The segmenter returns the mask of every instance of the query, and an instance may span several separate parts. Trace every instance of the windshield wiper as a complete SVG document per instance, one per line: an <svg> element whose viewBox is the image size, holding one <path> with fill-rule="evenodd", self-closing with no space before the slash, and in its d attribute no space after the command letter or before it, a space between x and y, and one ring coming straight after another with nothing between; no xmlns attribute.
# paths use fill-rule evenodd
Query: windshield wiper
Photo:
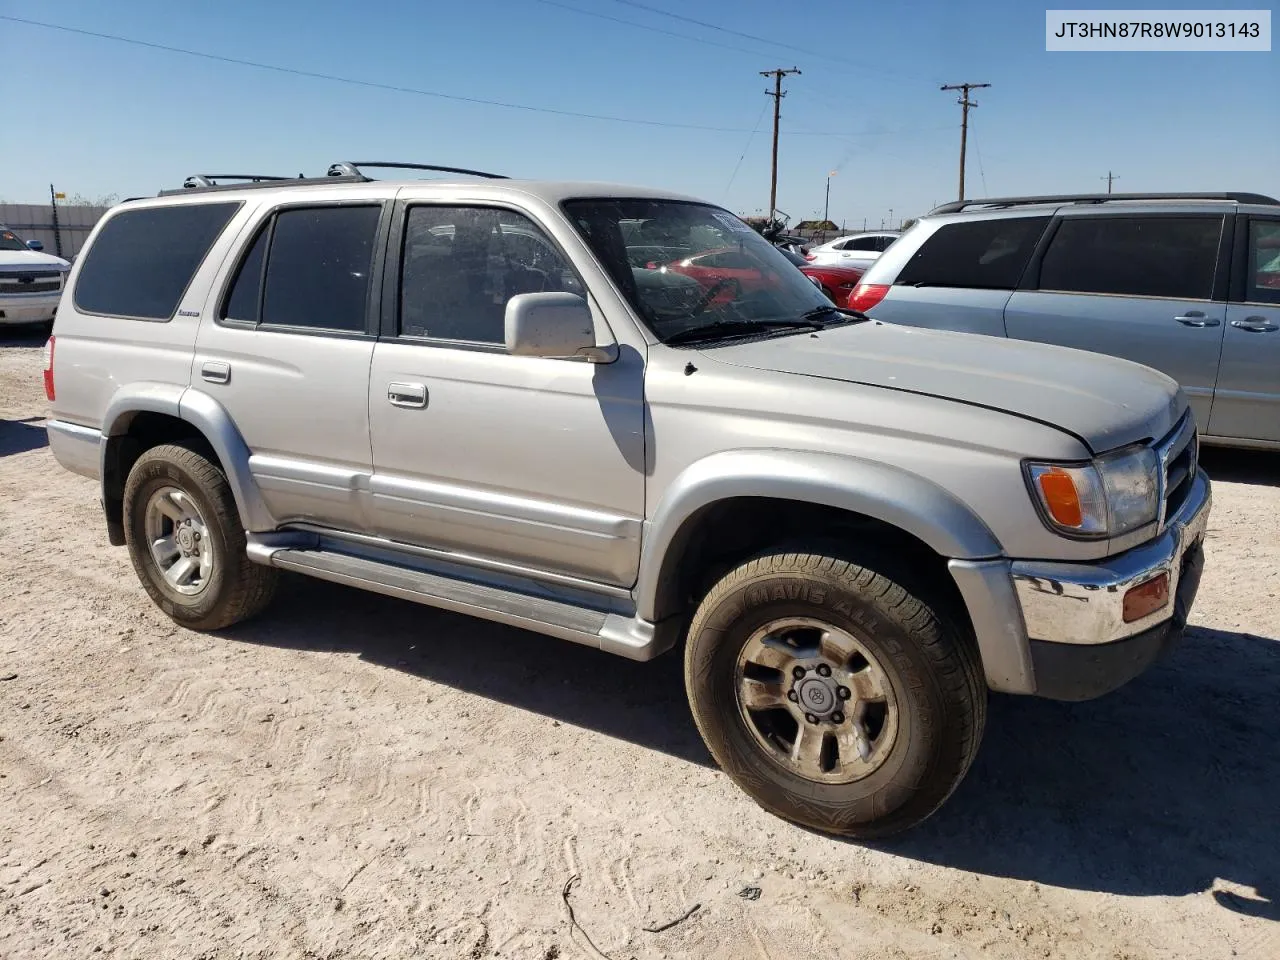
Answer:
<svg viewBox="0 0 1280 960"><path fill-rule="evenodd" d="M818 318L835 313L842 319L835 321L831 321L823 326L828 326L844 320L866 321L872 318L860 311L848 308L843 308L832 305L813 308L802 315L802 319L815 322Z"/></svg>
<svg viewBox="0 0 1280 960"><path fill-rule="evenodd" d="M782 328L820 330L824 328L824 324L807 314L799 319L784 319L724 320L679 331L665 339L666 344L680 344L721 337L746 336L763 331Z"/></svg>

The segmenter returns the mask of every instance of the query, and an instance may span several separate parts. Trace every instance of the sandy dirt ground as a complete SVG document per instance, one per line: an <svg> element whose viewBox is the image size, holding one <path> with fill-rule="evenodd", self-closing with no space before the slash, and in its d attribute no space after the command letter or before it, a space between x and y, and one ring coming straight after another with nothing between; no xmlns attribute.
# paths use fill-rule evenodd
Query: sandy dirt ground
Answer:
<svg viewBox="0 0 1280 960"><path fill-rule="evenodd" d="M560 958L763 960L1002 958L1277 960L1280 937L1280 456L1211 453L1205 460L1216 481L1207 570L1186 643L1170 658L1118 694L1077 706L996 696L975 769L945 809L909 837L868 846L817 836L764 814L712 766L686 711L676 657L638 665L552 639L314 581L291 578L263 619L215 636L179 630L145 598L123 550L108 547L94 484L59 469L46 447L39 338L10 334L0 341L0 958Z"/></svg>

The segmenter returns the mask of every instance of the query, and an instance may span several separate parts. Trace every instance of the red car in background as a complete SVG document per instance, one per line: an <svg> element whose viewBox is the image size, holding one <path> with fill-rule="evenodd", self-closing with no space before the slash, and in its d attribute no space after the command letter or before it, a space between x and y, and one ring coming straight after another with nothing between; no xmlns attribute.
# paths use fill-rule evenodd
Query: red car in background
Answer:
<svg viewBox="0 0 1280 960"><path fill-rule="evenodd" d="M711 302L721 303L729 302L739 295L739 291L766 288L777 281L760 270L753 259L732 248L710 250L660 266L654 262L648 265L650 269L661 269L684 275L696 280L709 290L719 285L721 288ZM780 248L780 253L812 280L832 302L841 307L846 307L850 295L859 281L863 271L846 267L810 265L802 256Z"/></svg>

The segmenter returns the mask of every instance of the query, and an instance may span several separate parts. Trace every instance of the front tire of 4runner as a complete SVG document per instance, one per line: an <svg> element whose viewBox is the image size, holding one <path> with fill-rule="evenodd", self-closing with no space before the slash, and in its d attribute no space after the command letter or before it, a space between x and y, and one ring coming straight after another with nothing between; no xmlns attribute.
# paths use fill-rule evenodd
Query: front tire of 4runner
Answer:
<svg viewBox="0 0 1280 960"><path fill-rule="evenodd" d="M131 468L124 490L123 515L126 542L134 569L152 600L179 625L195 630L218 630L247 619L264 610L274 593L279 571L251 562L246 554L246 536L227 479L218 466L197 449L181 444L163 444L145 451Z"/></svg>
<svg viewBox="0 0 1280 960"><path fill-rule="evenodd" d="M938 809L964 777L978 750L985 720L986 688L975 643L922 591L903 585L907 577L887 574L893 565L873 556L859 563L815 552L762 555L733 569L711 588L693 616L685 652L686 687L695 722L716 762L744 791L771 813L817 830L859 838L886 836L918 824Z"/></svg>

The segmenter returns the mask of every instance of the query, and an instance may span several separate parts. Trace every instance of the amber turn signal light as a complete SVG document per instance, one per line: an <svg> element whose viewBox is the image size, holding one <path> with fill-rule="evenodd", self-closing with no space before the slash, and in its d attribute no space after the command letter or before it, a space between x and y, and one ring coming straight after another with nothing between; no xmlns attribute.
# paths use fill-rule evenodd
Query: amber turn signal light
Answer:
<svg viewBox="0 0 1280 960"><path fill-rule="evenodd" d="M1037 477L1045 505L1054 521L1065 528L1080 528L1083 524L1083 514L1078 493L1071 475L1064 470L1052 466Z"/></svg>
<svg viewBox="0 0 1280 960"><path fill-rule="evenodd" d="M1147 616L1166 606L1169 600L1169 573L1161 573L1156 577L1128 590L1123 599L1122 609L1124 623L1130 623Z"/></svg>

